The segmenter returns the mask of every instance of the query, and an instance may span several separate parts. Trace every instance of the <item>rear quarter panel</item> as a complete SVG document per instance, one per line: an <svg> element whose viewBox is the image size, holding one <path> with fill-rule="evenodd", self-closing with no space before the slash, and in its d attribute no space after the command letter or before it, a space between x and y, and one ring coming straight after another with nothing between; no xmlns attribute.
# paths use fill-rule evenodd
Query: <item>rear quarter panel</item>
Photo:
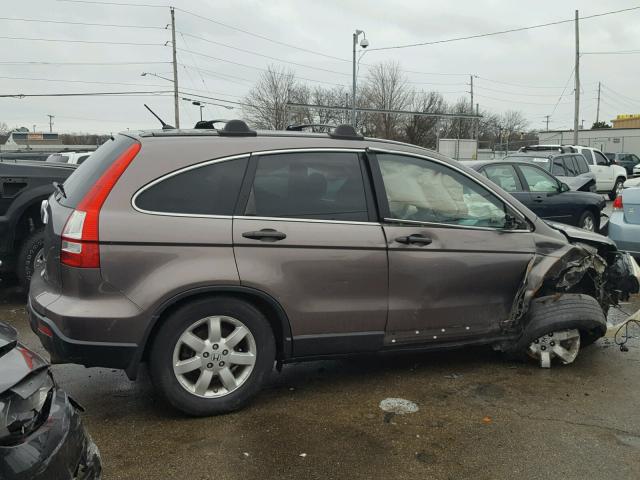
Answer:
<svg viewBox="0 0 640 480"><path fill-rule="evenodd" d="M193 288L211 285L235 285L240 283L232 249L232 218L200 218L142 213L134 209L131 203L133 195L144 185L170 172L192 164L229 154L222 145L216 152L211 147L211 141L190 138L186 145L183 140L162 138L144 142L140 152L112 190L100 214L101 272L105 280L117 288L150 316L165 300Z"/></svg>

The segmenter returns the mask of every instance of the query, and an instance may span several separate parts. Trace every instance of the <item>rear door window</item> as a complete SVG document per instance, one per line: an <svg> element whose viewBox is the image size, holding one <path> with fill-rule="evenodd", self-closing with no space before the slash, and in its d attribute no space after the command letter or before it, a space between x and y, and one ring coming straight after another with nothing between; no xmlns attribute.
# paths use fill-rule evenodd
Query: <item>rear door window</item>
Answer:
<svg viewBox="0 0 640 480"><path fill-rule="evenodd" d="M369 221L363 177L358 154L350 152L309 152L259 156L253 185L246 208L245 215L292 218L352 221Z"/></svg>
<svg viewBox="0 0 640 480"><path fill-rule="evenodd" d="M564 163L562 158L554 158L552 161L552 174L555 176L567 176L567 172L565 170Z"/></svg>
<svg viewBox="0 0 640 480"><path fill-rule="evenodd" d="M566 156L568 157L564 157L564 161L565 169L567 172L568 176L574 177L579 175L577 164L575 162L574 156Z"/></svg>
<svg viewBox="0 0 640 480"><path fill-rule="evenodd" d="M66 197L61 197L57 200L63 205L74 209L84 197L90 189L119 156L137 141L125 135L116 135L107 141L102 145L68 177L64 184Z"/></svg>
<svg viewBox="0 0 640 480"><path fill-rule="evenodd" d="M146 212L156 213L190 215L221 215L228 216L232 215L249 158L241 158L202 165L183 170L165 178L154 184L141 190L134 198L134 204L137 208Z"/></svg>
<svg viewBox="0 0 640 480"><path fill-rule="evenodd" d="M513 192L524 191L513 165L490 165L484 168L483 173L492 181L506 191Z"/></svg>
<svg viewBox="0 0 640 480"><path fill-rule="evenodd" d="M531 192L557 192L559 187L558 181L546 172L536 167L525 165L520 165L519 167Z"/></svg>

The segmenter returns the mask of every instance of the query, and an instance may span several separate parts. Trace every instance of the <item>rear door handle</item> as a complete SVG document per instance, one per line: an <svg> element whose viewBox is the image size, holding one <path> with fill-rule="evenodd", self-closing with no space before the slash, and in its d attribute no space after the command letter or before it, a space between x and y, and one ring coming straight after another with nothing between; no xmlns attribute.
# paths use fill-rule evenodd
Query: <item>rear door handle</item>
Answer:
<svg viewBox="0 0 640 480"><path fill-rule="evenodd" d="M543 202L544 201L544 197L540 196L536 196L533 201L539 203Z"/></svg>
<svg viewBox="0 0 640 480"><path fill-rule="evenodd" d="M282 240L286 238L286 234L275 230L275 229L266 228L258 231L253 231L245 232L241 235L245 238L253 239L272 242Z"/></svg>
<svg viewBox="0 0 640 480"><path fill-rule="evenodd" d="M404 244L411 244L428 245L432 243L432 239L424 235L418 234L413 234L413 235L398 237L395 240L396 242Z"/></svg>

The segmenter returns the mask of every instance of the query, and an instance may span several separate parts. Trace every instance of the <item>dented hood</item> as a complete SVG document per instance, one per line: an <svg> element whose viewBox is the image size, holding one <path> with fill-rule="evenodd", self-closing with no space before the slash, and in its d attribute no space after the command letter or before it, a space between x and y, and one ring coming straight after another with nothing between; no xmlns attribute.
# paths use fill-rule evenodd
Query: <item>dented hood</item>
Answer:
<svg viewBox="0 0 640 480"><path fill-rule="evenodd" d="M0 322L0 394L6 391L31 374L37 371L48 369L48 362L34 352L26 348L17 341L17 333L12 327Z"/></svg>
<svg viewBox="0 0 640 480"><path fill-rule="evenodd" d="M546 221L547 224L554 229L563 233L570 242L581 242L593 245L599 247L609 248L615 250L617 249L616 244L609 238L602 235L572 226L550 221Z"/></svg>

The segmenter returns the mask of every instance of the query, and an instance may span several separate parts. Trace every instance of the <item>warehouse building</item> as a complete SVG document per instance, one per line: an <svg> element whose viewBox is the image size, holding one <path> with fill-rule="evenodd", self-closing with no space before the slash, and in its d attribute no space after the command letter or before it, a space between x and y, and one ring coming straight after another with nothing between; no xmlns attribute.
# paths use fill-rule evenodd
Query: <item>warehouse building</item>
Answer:
<svg viewBox="0 0 640 480"><path fill-rule="evenodd" d="M607 129L579 130L578 135L578 142L580 145L587 146L598 149L605 153L632 153L640 157L640 128L609 128ZM539 144L555 144L568 145L573 144L573 130L558 130L556 131L547 131L539 133Z"/></svg>

